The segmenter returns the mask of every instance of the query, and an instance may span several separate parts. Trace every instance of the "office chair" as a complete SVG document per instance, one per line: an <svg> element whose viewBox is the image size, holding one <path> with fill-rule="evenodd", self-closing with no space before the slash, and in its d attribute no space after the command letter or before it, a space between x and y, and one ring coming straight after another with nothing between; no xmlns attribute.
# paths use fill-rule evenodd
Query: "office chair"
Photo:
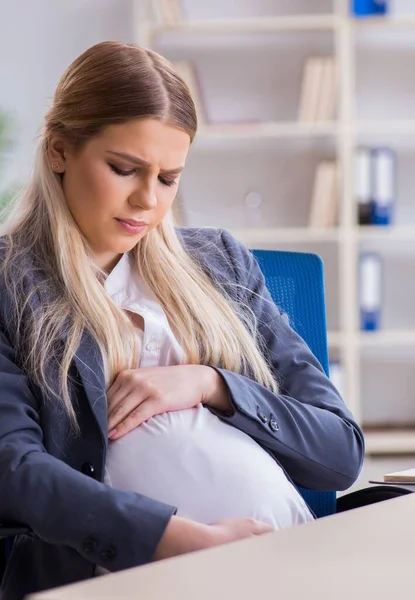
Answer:
<svg viewBox="0 0 415 600"><path fill-rule="evenodd" d="M326 319L324 291L324 270L321 258L314 254L294 252L259 250L252 250L265 277L267 287L275 303L287 314L294 329L306 342L320 363L325 373L329 374ZM297 488L317 517L321 517L394 498L412 492L402 487L380 485L358 490L342 496L337 499L335 491L315 491L302 488Z"/></svg>
<svg viewBox="0 0 415 600"><path fill-rule="evenodd" d="M327 376L329 371L326 317L324 291L324 274L323 263L320 257L314 254L295 252L264 250L252 250L253 254L257 260L265 278L267 287L274 301L280 309L288 315L292 327L306 342L320 363ZM332 491L317 491L299 488L299 491L317 517L323 517L336 512L336 493Z"/></svg>

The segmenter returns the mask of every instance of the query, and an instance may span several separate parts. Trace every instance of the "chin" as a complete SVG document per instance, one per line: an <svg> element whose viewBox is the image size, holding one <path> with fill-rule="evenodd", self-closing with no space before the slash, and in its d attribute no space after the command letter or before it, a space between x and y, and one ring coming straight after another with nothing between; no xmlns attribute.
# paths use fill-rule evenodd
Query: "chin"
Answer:
<svg viewBox="0 0 415 600"><path fill-rule="evenodd" d="M134 248L140 240L145 237L146 233L127 239L120 240L111 250L117 253L124 253L128 252Z"/></svg>

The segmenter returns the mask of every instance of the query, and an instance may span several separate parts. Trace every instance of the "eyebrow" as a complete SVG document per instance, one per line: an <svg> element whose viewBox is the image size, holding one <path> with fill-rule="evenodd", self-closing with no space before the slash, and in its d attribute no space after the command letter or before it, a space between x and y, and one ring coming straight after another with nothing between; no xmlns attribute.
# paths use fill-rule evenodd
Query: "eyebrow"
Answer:
<svg viewBox="0 0 415 600"><path fill-rule="evenodd" d="M107 151L107 153L118 157L127 160L133 164L147 168L151 167L151 164L144 160L140 158L126 153L110 151ZM184 168L183 166L174 169L166 170L161 170L162 173L173 175L176 175L182 172Z"/></svg>

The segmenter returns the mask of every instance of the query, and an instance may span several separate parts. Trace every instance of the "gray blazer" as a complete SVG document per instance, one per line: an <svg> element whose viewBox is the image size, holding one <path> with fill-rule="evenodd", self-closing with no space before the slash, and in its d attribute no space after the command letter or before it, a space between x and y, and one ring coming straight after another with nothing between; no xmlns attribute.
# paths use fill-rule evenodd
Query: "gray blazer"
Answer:
<svg viewBox="0 0 415 600"><path fill-rule="evenodd" d="M28 593L93 577L97 564L114 572L149 562L175 508L138 494L112 489L102 482L107 448L107 408L101 360L97 346L86 331L70 371L71 391L82 434L76 437L70 432L65 414L56 403L43 403L39 392L23 373L13 346L14 333L9 326L10 299L2 281L0 283L0 522L17 522L28 526L28 532L17 536L2 584L3 598L16 600ZM177 231L186 249L233 299L248 303L257 317L267 357L281 384L281 394L275 394L245 375L217 368L226 383L236 413L232 416L218 414L224 421L248 434L272 455L296 484L318 490L345 490L357 479L365 451L362 433L336 390L324 374L320 365L302 339L293 331L272 300L264 284L264 278L252 254L226 231L181 229ZM28 292L38 285L40 275L34 269L24 283ZM40 299L35 293L29 301L35 305Z"/></svg>

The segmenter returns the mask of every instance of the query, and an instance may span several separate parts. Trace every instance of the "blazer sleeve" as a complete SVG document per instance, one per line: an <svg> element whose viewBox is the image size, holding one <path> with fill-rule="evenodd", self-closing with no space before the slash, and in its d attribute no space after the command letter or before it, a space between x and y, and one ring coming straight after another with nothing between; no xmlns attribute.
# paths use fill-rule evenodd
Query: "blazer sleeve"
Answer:
<svg viewBox="0 0 415 600"><path fill-rule="evenodd" d="M0 505L0 522L16 522L28 525L35 535L52 544L62 544L73 548L86 559L112 571L116 571L146 563L150 561L175 508L138 494L116 490L79 472L46 452L42 442L42 431L39 421L39 407L26 377L16 364L15 352L4 332L0 330Z"/></svg>
<svg viewBox="0 0 415 600"><path fill-rule="evenodd" d="M276 394L247 376L216 367L217 372L223 377L235 410L233 416L227 416L214 411L219 417L249 435L273 455L297 485L316 490L344 490L352 485L360 472L364 455L364 441L362 432L334 386L325 374L321 366L305 342L291 327L286 316L281 313L273 301L266 287L264 277L253 254L225 230L222 233L222 240L233 267L240 294L239 300L247 303L256 316L266 355L274 375L280 386L280 393Z"/></svg>

